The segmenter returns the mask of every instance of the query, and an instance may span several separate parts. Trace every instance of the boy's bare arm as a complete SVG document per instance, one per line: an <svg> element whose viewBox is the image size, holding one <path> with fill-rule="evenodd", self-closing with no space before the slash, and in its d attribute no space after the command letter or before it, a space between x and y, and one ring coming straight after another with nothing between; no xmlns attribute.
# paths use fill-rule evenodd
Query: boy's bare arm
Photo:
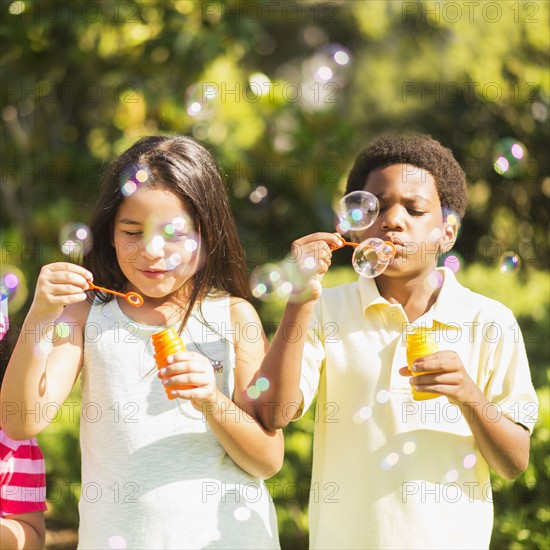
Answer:
<svg viewBox="0 0 550 550"><path fill-rule="evenodd" d="M530 442L530 435L528 429L501 414L490 419L486 412L490 402L478 388L478 396L473 395L470 401L457 404L468 423L481 453L489 465L505 479L514 479L526 470L529 462Z"/></svg>
<svg viewBox="0 0 550 550"><path fill-rule="evenodd" d="M460 408L463 416L468 423L480 451L490 467L506 479L513 479L519 475L527 468L529 460L530 438L527 429L501 414L497 414L492 417L486 413L491 406L491 402L469 376L460 358L454 351L445 350L416 360L413 369L419 372L425 373L409 379L419 392L433 392L446 396ZM409 370L405 367L399 370L403 376L410 376Z"/></svg>
<svg viewBox="0 0 550 550"><path fill-rule="evenodd" d="M299 387L303 352L307 332L314 306L314 302L309 302L305 304L295 304L289 303L286 307L278 329L262 363L259 375L266 378L269 382L269 388L260 395L255 401L259 407L258 413L261 421L266 429L273 430L285 427L293 418L297 412L302 401L302 395Z"/></svg>
<svg viewBox="0 0 550 550"><path fill-rule="evenodd" d="M259 375L269 379L269 390L263 392L254 402L259 406L258 416L266 429L273 430L285 427L294 417L302 403L302 395L299 386L303 352L307 333L315 303L322 293L321 280L330 266L332 251L342 246L342 239L339 235L331 233L313 233L293 242L291 251L297 262L306 255L315 260L316 274L310 281L309 297L304 301L299 303L288 302L278 329L262 363Z"/></svg>

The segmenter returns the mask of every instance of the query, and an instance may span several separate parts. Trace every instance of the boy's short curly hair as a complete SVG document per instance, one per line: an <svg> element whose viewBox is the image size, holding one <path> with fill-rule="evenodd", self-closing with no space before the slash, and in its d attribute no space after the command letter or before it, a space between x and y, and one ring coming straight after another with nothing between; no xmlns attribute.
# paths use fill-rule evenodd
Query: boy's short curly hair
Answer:
<svg viewBox="0 0 550 550"><path fill-rule="evenodd" d="M442 207L452 211L463 218L467 203L467 190L465 174L453 155L452 151L428 135L414 135L410 136L394 135L387 135L376 140L358 155L348 176L346 190L346 194L356 190L362 190L370 173L375 170L398 164L409 164L428 171L434 178L438 194Z"/></svg>

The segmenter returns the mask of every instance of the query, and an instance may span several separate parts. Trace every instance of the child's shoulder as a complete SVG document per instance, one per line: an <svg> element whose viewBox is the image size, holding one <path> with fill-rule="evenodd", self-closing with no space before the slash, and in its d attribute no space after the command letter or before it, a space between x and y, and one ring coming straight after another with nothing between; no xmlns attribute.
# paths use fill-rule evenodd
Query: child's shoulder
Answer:
<svg viewBox="0 0 550 550"><path fill-rule="evenodd" d="M507 306L501 302L484 294L475 291L457 282L456 283L461 287L463 292L456 298L471 305L482 312L496 316L513 316L512 310Z"/></svg>
<svg viewBox="0 0 550 550"><path fill-rule="evenodd" d="M361 294L359 288L358 281L348 283L344 283L332 287L324 288L319 302L325 307L341 309L344 308L348 308L353 305L359 304L361 300Z"/></svg>
<svg viewBox="0 0 550 550"><path fill-rule="evenodd" d="M259 318L256 310L253 305L244 298L233 296L229 296L230 315L233 322L240 322L244 323L249 322L257 322Z"/></svg>
<svg viewBox="0 0 550 550"><path fill-rule="evenodd" d="M258 322L259 317L256 310L252 304L244 298L232 295L226 291L216 290L211 290L201 302L201 310L208 311L211 313L229 311L230 320L233 324L237 323Z"/></svg>
<svg viewBox="0 0 550 550"><path fill-rule="evenodd" d="M354 294L358 292L358 281L352 281L329 287L323 289L323 295L332 296L345 295L350 294Z"/></svg>

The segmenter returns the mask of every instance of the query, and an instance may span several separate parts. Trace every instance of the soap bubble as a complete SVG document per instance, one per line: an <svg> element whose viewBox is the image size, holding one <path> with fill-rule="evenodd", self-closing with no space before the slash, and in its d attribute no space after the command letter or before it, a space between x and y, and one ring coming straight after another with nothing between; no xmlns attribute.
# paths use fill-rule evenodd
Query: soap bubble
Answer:
<svg viewBox="0 0 550 550"><path fill-rule="evenodd" d="M459 478L459 472L455 469L451 469L445 474L444 479L445 483L448 484L455 483Z"/></svg>
<svg viewBox="0 0 550 550"><path fill-rule="evenodd" d="M81 260L91 249L93 245L93 238L91 229L87 225L80 223L68 223L61 228L59 235L60 251L72 261L76 262Z"/></svg>
<svg viewBox="0 0 550 550"><path fill-rule="evenodd" d="M146 252L152 257L164 257L166 271L178 270L178 275L185 275L196 272L202 265L202 260L200 252L200 237L194 226L192 219L183 209L179 215L168 221L155 215L145 221L142 238L145 245Z"/></svg>
<svg viewBox="0 0 550 550"><path fill-rule="evenodd" d="M195 230L193 222L189 215L183 212L162 228L161 235L164 242L163 246L168 250L168 254L167 263L168 269L172 269L180 265L192 263L200 248L199 235Z"/></svg>
<svg viewBox="0 0 550 550"><path fill-rule="evenodd" d="M149 239L145 248L147 253L152 256L159 256L164 255L164 250L165 242L164 238L160 235L154 235Z"/></svg>
<svg viewBox="0 0 550 550"><path fill-rule="evenodd" d="M2 268L2 285L1 290L2 294L2 298L11 298L15 293L19 286L19 277L13 266L5 265Z"/></svg>
<svg viewBox="0 0 550 550"><path fill-rule="evenodd" d="M442 230L437 227L432 229L429 235L430 240L434 242L439 242L443 234Z"/></svg>
<svg viewBox="0 0 550 550"><path fill-rule="evenodd" d="M318 263L315 258L314 254L305 254L298 258L289 255L279 264L270 263L257 267L250 276L250 287L253 296L264 301L287 298L293 301L302 301L308 298L311 292L311 282L318 272Z"/></svg>
<svg viewBox="0 0 550 550"><path fill-rule="evenodd" d="M315 258L314 254L304 254L298 258L288 257L282 262L282 268L285 274L285 279L290 286L292 294L290 296L291 301L302 301L308 298L311 292L311 281L317 274L319 269L317 260Z"/></svg>
<svg viewBox="0 0 550 550"><path fill-rule="evenodd" d="M380 403L386 403L390 398L390 393L388 390L382 389L377 393L376 398L377 402Z"/></svg>
<svg viewBox="0 0 550 550"><path fill-rule="evenodd" d="M372 415L372 410L371 408L367 406L363 406L363 407L354 413L353 418L354 423L359 424L364 422L369 419Z"/></svg>
<svg viewBox="0 0 550 550"><path fill-rule="evenodd" d="M257 399L261 394L261 390L255 385L251 386L246 389L247 395L250 399Z"/></svg>
<svg viewBox="0 0 550 550"><path fill-rule="evenodd" d="M504 138L497 142L493 149L493 165L495 172L509 179L511 179L518 176L520 171L524 165L527 155L527 150L524 144L514 138Z"/></svg>
<svg viewBox="0 0 550 550"><path fill-rule="evenodd" d="M71 333L71 329L69 324L64 322L60 322L55 325L55 333L57 337L61 339L69 337Z"/></svg>
<svg viewBox="0 0 550 550"><path fill-rule="evenodd" d="M384 470L389 470L399 462L400 458L399 454L395 452L392 452L387 455L381 462L381 468Z"/></svg>
<svg viewBox="0 0 550 550"><path fill-rule="evenodd" d="M391 452L386 458L386 462L391 466L395 465L399 462L400 458L399 454L395 452Z"/></svg>
<svg viewBox="0 0 550 550"><path fill-rule="evenodd" d="M166 268L169 270L173 270L175 269L183 263L183 258L181 254L177 253L171 253L166 260Z"/></svg>
<svg viewBox="0 0 550 550"><path fill-rule="evenodd" d="M122 195L126 197L133 195L141 185L148 182L150 183L152 179L152 175L146 166L131 164L121 170L119 178L119 184Z"/></svg>
<svg viewBox="0 0 550 550"><path fill-rule="evenodd" d="M113 535L108 539L109 549L123 550L127 548L127 541L121 536L117 535Z"/></svg>
<svg viewBox="0 0 550 550"><path fill-rule="evenodd" d="M499 271L502 273L514 273L518 271L521 265L521 261L519 255L512 251L507 251L502 254L499 260Z"/></svg>
<svg viewBox="0 0 550 550"><path fill-rule="evenodd" d="M339 202L337 208L337 214L339 218L339 223L338 228L341 233L346 233L351 230L364 230L373 224L378 215L379 209L378 199L371 193L364 191L353 191L342 198Z"/></svg>
<svg viewBox="0 0 550 550"><path fill-rule="evenodd" d="M395 248L389 243L377 238L369 238L358 245L355 250L352 257L352 264L356 272L360 275L366 278L372 278L377 276L384 271L394 257L395 253Z"/></svg>
<svg viewBox="0 0 550 550"><path fill-rule="evenodd" d="M351 73L352 55L348 49L338 44L328 44L319 48L308 58L302 64L299 71L300 85L300 97L304 108L309 111L324 111L335 107L338 103L340 90L347 85Z"/></svg>
<svg viewBox="0 0 550 550"><path fill-rule="evenodd" d="M260 391L265 391L269 388L270 384L268 379L264 377L257 378L256 385Z"/></svg>
<svg viewBox="0 0 550 550"><path fill-rule="evenodd" d="M282 267L278 264L268 263L254 269L250 277L250 286L252 294L255 298L265 301L280 298L284 298L288 296L292 290L292 286L287 277Z"/></svg>
<svg viewBox="0 0 550 550"><path fill-rule="evenodd" d="M313 81L321 83L330 82L334 82L342 86L346 84L349 76L352 59L352 54L348 49L339 44L334 43L325 45L316 50L311 58L305 64L304 69L313 71Z"/></svg>
<svg viewBox="0 0 550 550"><path fill-rule="evenodd" d="M2 295L0 298L0 341L2 340L9 329L10 323L9 324L8 305L8 301L6 296Z"/></svg>
<svg viewBox="0 0 550 550"><path fill-rule="evenodd" d="M451 251L441 255L438 260L438 265L446 267L455 273L459 271L464 263L462 256L456 251Z"/></svg>
<svg viewBox="0 0 550 550"><path fill-rule="evenodd" d="M3 301L7 299L9 311L13 313L19 310L24 305L28 295L28 288L26 278L22 271L16 266L9 264L0 264L0 299Z"/></svg>
<svg viewBox="0 0 550 550"><path fill-rule="evenodd" d="M185 103L187 114L197 120L208 120L213 117L216 107L216 102L218 98L218 90L216 84L202 83L196 83L187 88L185 96Z"/></svg>
<svg viewBox="0 0 550 550"><path fill-rule="evenodd" d="M443 283L444 279L443 274L439 271L434 270L427 276L424 282L424 288L429 291L435 290L441 287Z"/></svg>
<svg viewBox="0 0 550 550"><path fill-rule="evenodd" d="M455 212L448 208L444 207L443 209L444 223L453 227L457 239L460 233L461 225L461 219L459 215Z"/></svg>
<svg viewBox="0 0 550 550"><path fill-rule="evenodd" d="M263 391L269 389L270 384L268 379L264 377L261 377L257 379L256 383L248 387L246 391L249 398L256 399L260 396Z"/></svg>
<svg viewBox="0 0 550 550"><path fill-rule="evenodd" d="M464 457L463 461L463 465L465 469L470 469L474 467L477 461L477 458L475 454L469 454Z"/></svg>

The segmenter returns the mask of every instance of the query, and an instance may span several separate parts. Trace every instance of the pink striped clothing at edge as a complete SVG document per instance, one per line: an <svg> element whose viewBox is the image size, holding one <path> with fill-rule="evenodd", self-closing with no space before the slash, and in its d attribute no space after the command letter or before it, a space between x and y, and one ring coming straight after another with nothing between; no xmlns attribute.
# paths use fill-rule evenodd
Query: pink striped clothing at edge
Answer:
<svg viewBox="0 0 550 550"><path fill-rule="evenodd" d="M46 492L45 464L43 455L35 438L22 441L16 441L7 436L0 427L0 517L46 510L45 496Z"/></svg>

